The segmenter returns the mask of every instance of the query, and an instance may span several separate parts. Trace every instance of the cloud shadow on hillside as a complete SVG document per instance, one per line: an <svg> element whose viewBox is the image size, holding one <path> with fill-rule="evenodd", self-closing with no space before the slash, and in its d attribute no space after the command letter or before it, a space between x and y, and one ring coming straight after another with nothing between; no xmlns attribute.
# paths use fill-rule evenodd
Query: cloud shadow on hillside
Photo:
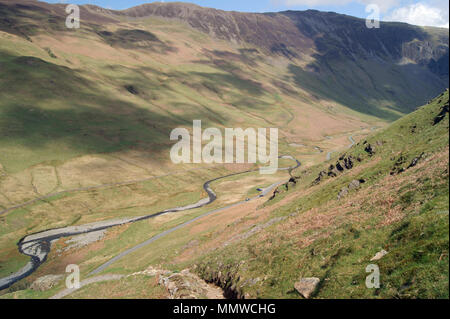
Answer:
<svg viewBox="0 0 450 319"><path fill-rule="evenodd" d="M166 153L169 160L169 149L171 144L169 136L172 129L186 124L185 121L153 112L123 100L115 100L96 83L85 78L72 69L47 62L34 57L17 57L0 53L0 91L3 97L0 103L0 128L1 144L5 146L22 147L32 151L48 147L50 151L58 153L71 149L80 154L110 152L128 149L138 149L157 154L154 159L161 158L161 153ZM57 148L51 145L61 145L65 150ZM124 94L128 94L124 88Z"/></svg>

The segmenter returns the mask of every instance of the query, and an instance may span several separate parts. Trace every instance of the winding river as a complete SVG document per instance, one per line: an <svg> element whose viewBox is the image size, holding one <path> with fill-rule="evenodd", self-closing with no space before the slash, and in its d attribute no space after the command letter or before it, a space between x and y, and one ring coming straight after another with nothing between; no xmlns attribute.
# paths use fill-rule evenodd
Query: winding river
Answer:
<svg viewBox="0 0 450 319"><path fill-rule="evenodd" d="M222 176L208 181L204 183L203 188L209 196L201 200L196 203L181 207L176 207L152 214L133 218L118 219L98 222L77 226L72 226L61 228L47 230L23 237L17 244L20 253L30 257L30 261L21 269L15 273L0 279L0 290L6 289L16 282L32 274L40 265L44 263L51 249L52 243L58 239L68 237L95 232L122 225L154 218L161 215L200 208L213 203L217 197L210 185L213 182L230 177L258 171L260 169L254 169ZM244 201L208 212L191 220L157 235L144 242L125 251L110 260L90 273L95 274L103 270L112 263L132 252L160 238L197 220L206 216L241 204L246 201ZM301 163L293 157L288 155L283 155L278 158L294 160L296 162L295 166L277 169L280 170L287 170L290 172L294 169L300 167ZM253 198L255 198L267 195L273 188L284 182L280 182L272 185L267 188L259 195Z"/></svg>

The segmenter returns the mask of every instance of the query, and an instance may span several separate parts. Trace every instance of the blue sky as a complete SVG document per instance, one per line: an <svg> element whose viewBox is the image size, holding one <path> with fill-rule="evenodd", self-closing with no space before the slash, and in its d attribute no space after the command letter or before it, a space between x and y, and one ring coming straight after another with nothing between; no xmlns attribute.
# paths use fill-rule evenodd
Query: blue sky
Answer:
<svg viewBox="0 0 450 319"><path fill-rule="evenodd" d="M336 12L364 18L369 15L365 11L367 4L376 4L380 10L380 16L381 20L392 21L400 21L418 25L427 25L443 27L448 27L449 19L449 6L447 0L187 0L183 2L195 3L199 5L218 9L251 12L273 12L287 10L298 10L315 9L323 11L332 11ZM102 7L120 10L145 3L154 2L150 0L46 0L46 2L60 2L78 4L94 4Z"/></svg>

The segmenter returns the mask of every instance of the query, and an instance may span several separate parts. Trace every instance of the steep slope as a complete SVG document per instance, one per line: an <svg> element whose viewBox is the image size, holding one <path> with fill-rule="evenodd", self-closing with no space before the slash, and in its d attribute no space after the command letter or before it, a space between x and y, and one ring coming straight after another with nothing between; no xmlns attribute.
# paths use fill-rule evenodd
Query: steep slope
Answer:
<svg viewBox="0 0 450 319"><path fill-rule="evenodd" d="M430 30L403 24L383 24L379 30L366 30L363 20L337 14L312 11L269 14L252 14L228 12L179 3L150 4L122 11L114 11L92 6L81 6L82 27L79 31L65 29L65 5L26 0L0 1L2 111L4 139L5 152L19 155L19 159L8 156L0 162L6 170L17 171L44 160L67 159L94 152L117 151L132 147L142 149L150 148L162 156L168 147L167 138L170 128L188 125L192 119L201 118L213 126L235 126L238 122L257 127L275 126L281 128L285 145L292 143L314 143L329 136L379 124L374 122L394 119L426 101L448 85L448 34L439 29ZM107 114L107 128L97 129L99 114ZM41 154L41 161L34 160L29 148ZM36 112L38 118L26 112Z"/></svg>
<svg viewBox="0 0 450 319"><path fill-rule="evenodd" d="M295 185L292 180L269 201L265 200L206 218L130 255L105 272L105 277L112 272L121 279L112 282L101 282L86 286L68 297L77 298L89 298L100 296L147 298L162 298L166 283L154 268L170 269L167 273L183 273L195 272L203 279L222 288L226 298L302 298L294 287L301 278L317 277L320 282L312 298L448 298L449 288L449 94L447 90L424 106L394 123L384 130L370 136L336 158L332 168L343 167L327 177L319 173L331 169L323 164L307 169L299 169ZM52 289L42 292L30 290L31 281L12 287L2 298L47 298L65 289L62 282ZM373 289L366 286L367 269L369 265L380 269L380 288ZM99 264L96 254L79 259L88 265ZM50 273L61 273L63 268L48 265ZM93 246L75 252L83 256ZM111 249L101 250L102 255L111 253ZM53 255L52 262L58 264L58 259ZM148 225L142 225L148 234Z"/></svg>
<svg viewBox="0 0 450 319"><path fill-rule="evenodd" d="M340 156L336 164L327 169L332 172L337 166L336 174L320 174L321 180L316 179L323 165L311 170L299 172L296 185L289 183L289 191L279 191L265 209L269 209L272 220L278 218L276 225L263 228L249 236L234 236L229 246L215 251L197 261L198 272L207 280L218 284L235 297L284 298L298 298L293 286L301 277L317 277L321 280L316 298L448 298L449 192L449 91L447 90L425 106L396 122L386 129L368 138ZM369 289L365 287L366 267L374 263L380 268L381 288ZM375 258L376 254L384 249L387 255Z"/></svg>
<svg viewBox="0 0 450 319"><path fill-rule="evenodd" d="M216 37L237 43L244 42L252 44L269 52L284 54L290 57L296 57L316 51L325 58L377 57L381 59L387 59L398 60L402 58L408 58L419 64L427 66L439 75L449 75L444 71L433 70L435 64L445 68L445 57L448 53L448 35L445 29L431 28L427 29L402 23L382 22L381 28L373 30L365 27L365 20L331 12L322 12L314 10L259 14L255 13L225 12L221 10L205 8L196 5L184 3L151 3L125 10L118 13L128 17L136 17L159 16L169 18L176 18L187 22L190 26Z"/></svg>
<svg viewBox="0 0 450 319"><path fill-rule="evenodd" d="M401 112L410 112L412 107L420 105L443 89L448 86L448 31L444 29L425 28L399 23L382 23L380 29L367 29L364 20L334 13L328 13L311 10L300 12L290 11L277 13L251 14L203 8L195 5L176 3L164 4L158 3L139 6L124 11L123 15L134 17L159 16L183 20L193 27L212 36L239 44L248 43L262 49L267 53L283 56L298 63L289 64L289 69L297 85L308 89L319 96L336 100L356 110L392 119L389 109L394 109ZM370 110L376 106L370 101L374 98L387 109Z"/></svg>
<svg viewBox="0 0 450 319"><path fill-rule="evenodd" d="M360 112L391 120L422 104L448 86L448 32L444 29L419 27L400 23L382 23L380 29L366 29L364 20L348 16L311 10L300 12L291 11L266 14L229 12L182 3L151 3L121 11L108 10L94 6L83 6L81 12L82 19L90 28L97 29L99 24L144 20L150 17L159 17L186 23L191 27L211 37L224 40L235 46L256 48L262 51L262 57L275 56L287 58L287 77L296 85L321 98L331 99ZM6 3L2 10L11 17L3 20L1 29L27 37L41 30L65 31L62 24L57 22L63 15L63 5L53 5L32 1L20 0ZM20 17L26 17L31 9L34 21L21 21ZM114 40L103 37L110 45L118 44L120 37Z"/></svg>

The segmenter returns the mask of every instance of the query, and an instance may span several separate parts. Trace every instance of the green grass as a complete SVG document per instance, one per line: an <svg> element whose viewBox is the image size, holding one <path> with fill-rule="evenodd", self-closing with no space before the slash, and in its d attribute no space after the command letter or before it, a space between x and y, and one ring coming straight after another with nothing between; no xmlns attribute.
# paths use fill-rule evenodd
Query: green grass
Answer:
<svg viewBox="0 0 450 319"><path fill-rule="evenodd" d="M195 262L198 266L198 272L207 281L217 281L218 272L228 273L228 280L221 283L243 294L249 293L252 297L271 298L299 298L292 285L300 278L313 276L321 278L321 286L316 298L448 298L448 246L449 242L448 195L448 162L446 172L437 168L438 163L435 159L413 173L407 169L404 182L392 189L394 201L390 209L400 208L403 218L399 221L383 226L384 214L383 195L373 194L364 199L352 214L361 214L361 222L348 222L345 216L324 228L310 230L295 238L278 231L276 225L263 232L271 235L262 240L257 234L245 242L240 242L198 258ZM377 147L373 160L364 152L362 142L347 153L365 158L361 164L377 161L356 176L343 175L332 180L309 195L294 200L273 212L271 216L284 216L296 211L301 214L313 208L324 209L329 202L336 201L336 193L353 179L363 177L367 180L363 187L378 187L380 193L385 186L378 186L388 175L399 153L404 155L406 166L415 157L426 151L428 159L434 154L443 154L448 146L448 115L439 125L433 126L433 120L443 104L448 103L448 91L414 113L403 118L383 131L367 139L373 145L378 141L383 140L383 146ZM373 290L365 288L366 266L372 263L370 259L381 249L386 249L390 253L377 263L381 272L381 288ZM301 237L318 236L309 246L302 248L298 243ZM260 278L258 284L248 285L248 279ZM318 169L314 168L304 174L316 176ZM312 177L301 177L307 186ZM415 174L425 174L424 177L415 177ZM415 133L410 132L415 125ZM241 260L247 261L243 267ZM306 186L296 191L310 187Z"/></svg>
<svg viewBox="0 0 450 319"><path fill-rule="evenodd" d="M181 23L154 18L126 22L117 26L87 24L78 32L67 31L54 15L39 11L34 12L0 5L0 12L16 27L0 22L0 63L0 192L12 198L0 197L2 208L34 198L35 194L28 179L41 165L51 165L59 175L69 163L81 169L74 171L87 177L74 176L80 185L116 181L115 171L95 182L88 176L103 169L95 163L84 164L86 154L110 160L109 156L120 156L132 161L132 152L144 154L141 166L151 162L144 170L151 175L158 175L174 169L169 160L169 132L176 127L191 127L193 119L202 119L204 127L280 127L280 154L293 154L288 145L305 104L315 107L324 115L345 120L351 115L362 125L396 119L438 87L433 81L425 79L412 84L404 81L404 68L381 69L362 61L359 67L336 63L332 68L320 76L311 75L292 61L288 68L274 64L259 50L252 52L231 47L228 42L212 38ZM1 261L0 275L8 273L26 262L26 258L16 252L15 242L24 235L46 229L128 216L138 216L175 206L188 204L202 198L201 184L206 180L230 172L224 169L187 173L141 183L86 192L70 192L11 212L1 217L0 250L6 253ZM383 159L375 168L363 173L369 187L397 160L398 154L389 154L401 150L408 161L422 151L435 152L449 143L424 127L419 127L432 142L421 138L404 145L395 144L407 133L408 128L387 132L384 136L392 140L383 149ZM155 234L217 206L212 206L180 216L161 225L141 223L132 226L115 240L107 243L100 253L104 259ZM180 239L174 235L156 246L156 250L136 257L136 266L118 265L114 270L145 267L149 261L170 263L177 250L197 235L181 232ZM343 177L332 182L321 190L272 214L279 217L297 209L304 211L332 200L341 187L351 181L351 177ZM400 205L406 208L418 201L427 200L405 189ZM310 168L298 188L307 187L322 167ZM61 45L61 36L70 36L73 46ZM89 254L84 261L91 267L96 263L94 254ZM214 230L207 230L200 237L207 242ZM58 178L56 191L67 189ZM38 296L39 293L25 292L14 296ZM372 82L384 83L385 87L372 89ZM360 146L352 150L354 154L364 154ZM241 198L255 194L257 189L253 188ZM332 71L342 76L332 79L330 75ZM167 242L174 251L165 253ZM313 145L316 141L307 139L304 144ZM271 205L278 202L286 195L282 194ZM309 129L303 126L303 134ZM329 110L328 103L335 105Z"/></svg>
<svg viewBox="0 0 450 319"><path fill-rule="evenodd" d="M118 282L96 283L83 288L67 297L69 299L90 299L97 298L100 296L108 296L108 298L128 299L141 298L167 298L167 293L165 289L157 284L157 278L143 275L137 275L139 276L127 277L122 279Z"/></svg>

